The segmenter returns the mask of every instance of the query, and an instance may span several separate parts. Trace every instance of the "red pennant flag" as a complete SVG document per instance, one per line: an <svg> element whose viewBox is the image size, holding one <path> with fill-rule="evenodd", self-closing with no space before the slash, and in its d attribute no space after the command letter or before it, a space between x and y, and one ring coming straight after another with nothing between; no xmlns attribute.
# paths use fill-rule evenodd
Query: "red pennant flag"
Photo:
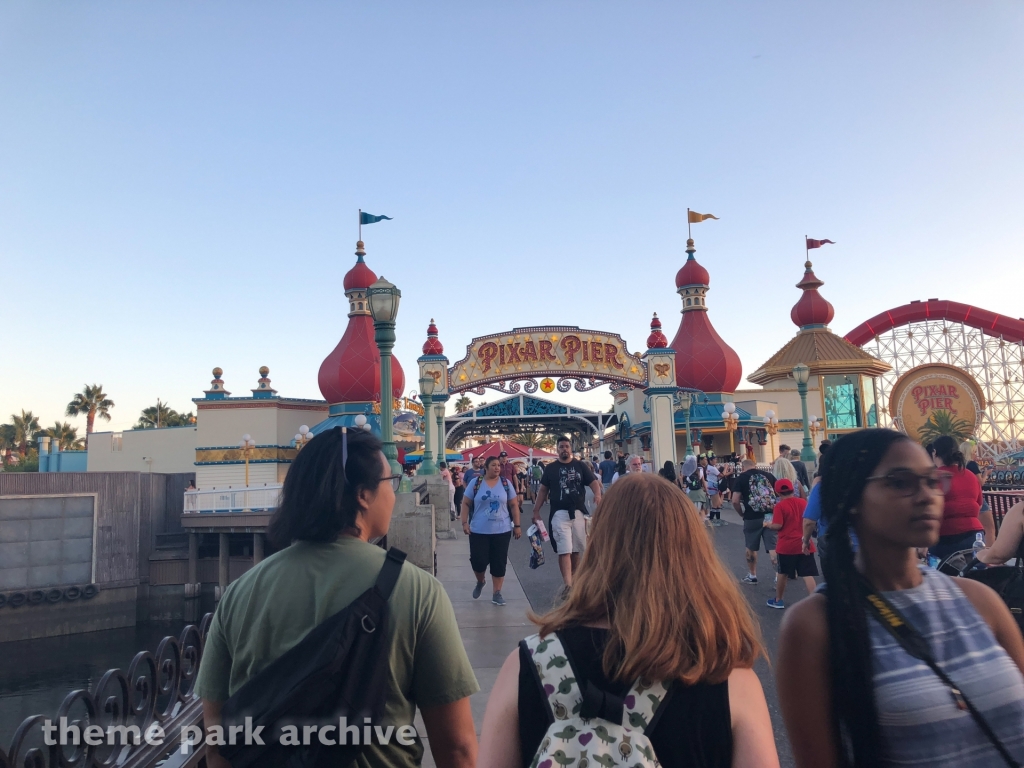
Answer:
<svg viewBox="0 0 1024 768"><path fill-rule="evenodd" d="M809 238L805 238L806 240L806 249L815 249L820 247L825 244L836 244L832 241L827 239L819 240Z"/></svg>

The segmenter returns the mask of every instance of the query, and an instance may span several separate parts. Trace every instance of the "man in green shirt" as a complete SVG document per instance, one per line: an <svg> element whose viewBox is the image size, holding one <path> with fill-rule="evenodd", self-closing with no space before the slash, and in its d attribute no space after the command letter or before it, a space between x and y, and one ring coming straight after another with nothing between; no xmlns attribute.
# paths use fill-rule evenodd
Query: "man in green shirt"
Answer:
<svg viewBox="0 0 1024 768"><path fill-rule="evenodd" d="M203 700L207 727L219 721L220 705L250 679L299 642L313 628L354 601L374 584L385 560L385 551L368 541L386 532L394 502L393 477L374 437L349 434L347 461L306 461L329 441L325 432L303 449L286 479L283 501L275 517L292 515L294 522L282 521L277 533L295 542L251 569L226 590L215 614L204 649L195 691ZM423 747L419 737L400 739L401 727L413 725L416 707L420 708L437 765L472 766L476 755L476 738L468 697L480 690L461 640L451 602L438 580L416 566L405 562L389 601L388 645L389 671L384 726L395 726L389 743L367 745L354 765L364 768L380 766L414 768L422 763ZM360 487L354 497L360 508L353 521L330 541L314 541L302 536L303 529L323 531L310 523L320 506L315 495L338 489L329 481L315 483L303 473L322 472L324 466L347 467L345 485ZM358 454L364 441L374 456L371 462ZM218 754L208 761L211 768L227 765ZM274 538L274 521L267 532ZM343 494L342 507L350 493Z"/></svg>

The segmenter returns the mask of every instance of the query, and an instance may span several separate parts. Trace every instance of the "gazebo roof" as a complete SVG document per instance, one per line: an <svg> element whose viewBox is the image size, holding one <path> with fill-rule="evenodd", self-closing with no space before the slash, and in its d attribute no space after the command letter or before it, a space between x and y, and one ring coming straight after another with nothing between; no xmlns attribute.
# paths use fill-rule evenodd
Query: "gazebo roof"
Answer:
<svg viewBox="0 0 1024 768"><path fill-rule="evenodd" d="M859 374L877 377L891 369L890 365L880 360L823 327L806 327L747 378L753 383L762 385L791 376L793 368L802 363L811 368L811 375L846 374Z"/></svg>

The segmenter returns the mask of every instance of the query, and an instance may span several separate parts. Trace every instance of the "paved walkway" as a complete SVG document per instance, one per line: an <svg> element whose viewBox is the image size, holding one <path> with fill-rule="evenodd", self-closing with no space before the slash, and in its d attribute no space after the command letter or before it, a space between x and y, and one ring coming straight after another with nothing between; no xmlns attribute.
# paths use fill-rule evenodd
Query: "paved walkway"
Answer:
<svg viewBox="0 0 1024 768"><path fill-rule="evenodd" d="M482 596L476 600L471 597L476 578L470 566L468 538L459 530L457 540L437 540L437 577L442 583L453 605L461 636L481 690L471 698L473 718L479 735L488 698L500 668L508 654L517 646L518 642L534 630L526 615L531 606L510 561L502 590L508 605L500 607L490 602L492 591L489 574ZM422 766L434 768L435 764L429 750L429 744L424 737L426 749ZM421 735L427 734L418 713L416 724Z"/></svg>

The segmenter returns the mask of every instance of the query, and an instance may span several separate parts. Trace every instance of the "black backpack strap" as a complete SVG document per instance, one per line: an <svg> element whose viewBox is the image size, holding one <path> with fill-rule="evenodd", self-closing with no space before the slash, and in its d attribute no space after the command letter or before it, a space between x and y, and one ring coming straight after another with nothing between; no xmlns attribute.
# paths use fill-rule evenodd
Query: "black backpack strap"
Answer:
<svg viewBox="0 0 1024 768"><path fill-rule="evenodd" d="M402 567L407 557L406 553L392 546L387 552L386 559L384 564L376 580L375 587L381 594L385 600L389 599L401 572Z"/></svg>

